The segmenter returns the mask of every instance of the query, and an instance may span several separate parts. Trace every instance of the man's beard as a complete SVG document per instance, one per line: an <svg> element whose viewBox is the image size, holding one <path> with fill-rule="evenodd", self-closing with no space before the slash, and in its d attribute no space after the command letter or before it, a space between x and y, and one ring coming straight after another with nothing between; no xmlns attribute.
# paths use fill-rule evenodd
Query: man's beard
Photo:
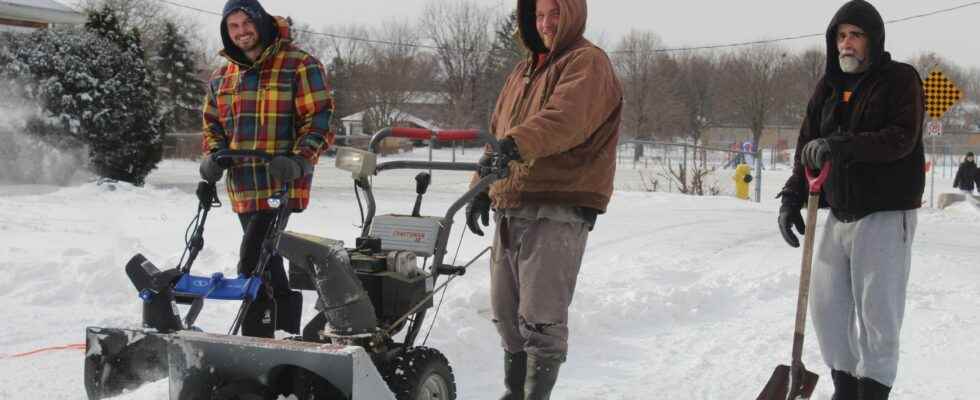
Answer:
<svg viewBox="0 0 980 400"><path fill-rule="evenodd" d="M839 55L839 65L841 69L844 73L853 74L864 72L867 68L866 62L856 56L852 55Z"/></svg>

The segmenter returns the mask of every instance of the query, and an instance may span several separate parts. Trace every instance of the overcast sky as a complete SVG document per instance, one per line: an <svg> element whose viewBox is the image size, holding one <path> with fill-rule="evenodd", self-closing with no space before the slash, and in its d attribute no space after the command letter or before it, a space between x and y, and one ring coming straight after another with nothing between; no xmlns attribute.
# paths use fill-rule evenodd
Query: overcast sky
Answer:
<svg viewBox="0 0 980 400"><path fill-rule="evenodd" d="M588 37L613 47L619 37L632 29L653 31L659 35L668 47L710 45L824 32L829 20L844 1L810 0L683 0L675 1L635 0L590 0L589 7ZM886 46L896 59L902 60L927 51L933 51L961 65L980 67L980 4L950 12L886 25ZM432 0L370 0L336 1L312 0L264 0L263 5L272 14L290 16L319 30L327 30L331 26L359 23L372 26L394 19L417 19L423 5ZM973 3L973 0L882 0L873 2L887 21ZM180 3L217 12L223 7L225 0L171 0ZM188 15L194 15L217 40L219 17L184 11ZM515 0L475 0L503 13L517 5ZM785 46L796 49L823 45L823 39L811 38L784 42Z"/></svg>

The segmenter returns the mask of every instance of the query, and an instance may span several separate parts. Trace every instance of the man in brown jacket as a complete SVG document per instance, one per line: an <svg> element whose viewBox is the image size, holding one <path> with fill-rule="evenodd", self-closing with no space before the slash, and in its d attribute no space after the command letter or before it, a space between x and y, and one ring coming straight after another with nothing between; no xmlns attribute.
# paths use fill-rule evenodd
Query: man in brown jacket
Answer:
<svg viewBox="0 0 980 400"><path fill-rule="evenodd" d="M587 14L586 0L518 0L519 34L530 54L510 75L498 99L491 121L491 130L501 142L501 155L510 162L510 177L496 183L467 207L467 223L473 232L482 236L477 219L488 225L491 204L495 210L496 228L492 255L491 298L494 321L505 351L505 393L502 399L548 399L556 381L560 364L566 360L568 332L568 308L571 302L588 235L598 215L604 213L612 193L623 91L605 52L583 38Z"/></svg>

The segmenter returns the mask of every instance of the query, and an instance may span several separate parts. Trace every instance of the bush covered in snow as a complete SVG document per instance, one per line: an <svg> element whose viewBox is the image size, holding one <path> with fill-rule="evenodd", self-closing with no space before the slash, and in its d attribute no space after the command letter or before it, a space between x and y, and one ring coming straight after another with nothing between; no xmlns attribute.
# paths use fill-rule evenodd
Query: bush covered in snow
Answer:
<svg viewBox="0 0 980 400"><path fill-rule="evenodd" d="M29 34L7 35L8 44L0 52L0 80L20 83L19 93L29 102L35 102L41 109L41 113L27 121L27 132L58 148L88 147L88 166L98 175L139 185L162 158L162 138L165 126L160 114L155 88L150 79L136 32L122 33L111 11L91 14L87 28L61 28L40 30Z"/></svg>

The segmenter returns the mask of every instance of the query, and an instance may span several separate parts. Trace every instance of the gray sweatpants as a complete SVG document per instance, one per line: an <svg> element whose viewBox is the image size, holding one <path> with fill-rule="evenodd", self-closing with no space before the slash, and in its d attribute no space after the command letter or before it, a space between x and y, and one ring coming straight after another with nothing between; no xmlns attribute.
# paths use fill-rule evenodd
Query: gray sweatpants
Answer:
<svg viewBox="0 0 980 400"><path fill-rule="evenodd" d="M491 282L491 303L494 323L502 339L502 345L506 351L513 353L525 351L536 356L564 360L567 353L568 327L568 309L571 303L588 236L588 227L584 222L537 218L506 217L501 213L495 213L496 227L492 257Z"/></svg>
<svg viewBox="0 0 980 400"><path fill-rule="evenodd" d="M825 362L830 368L843 371L858 377L870 378L891 387L895 380L899 358L900 331L905 311L906 293L911 263L911 248L917 223L917 211L899 211L877 212L851 223L841 222L830 213L815 255L810 298L811 316Z"/></svg>

